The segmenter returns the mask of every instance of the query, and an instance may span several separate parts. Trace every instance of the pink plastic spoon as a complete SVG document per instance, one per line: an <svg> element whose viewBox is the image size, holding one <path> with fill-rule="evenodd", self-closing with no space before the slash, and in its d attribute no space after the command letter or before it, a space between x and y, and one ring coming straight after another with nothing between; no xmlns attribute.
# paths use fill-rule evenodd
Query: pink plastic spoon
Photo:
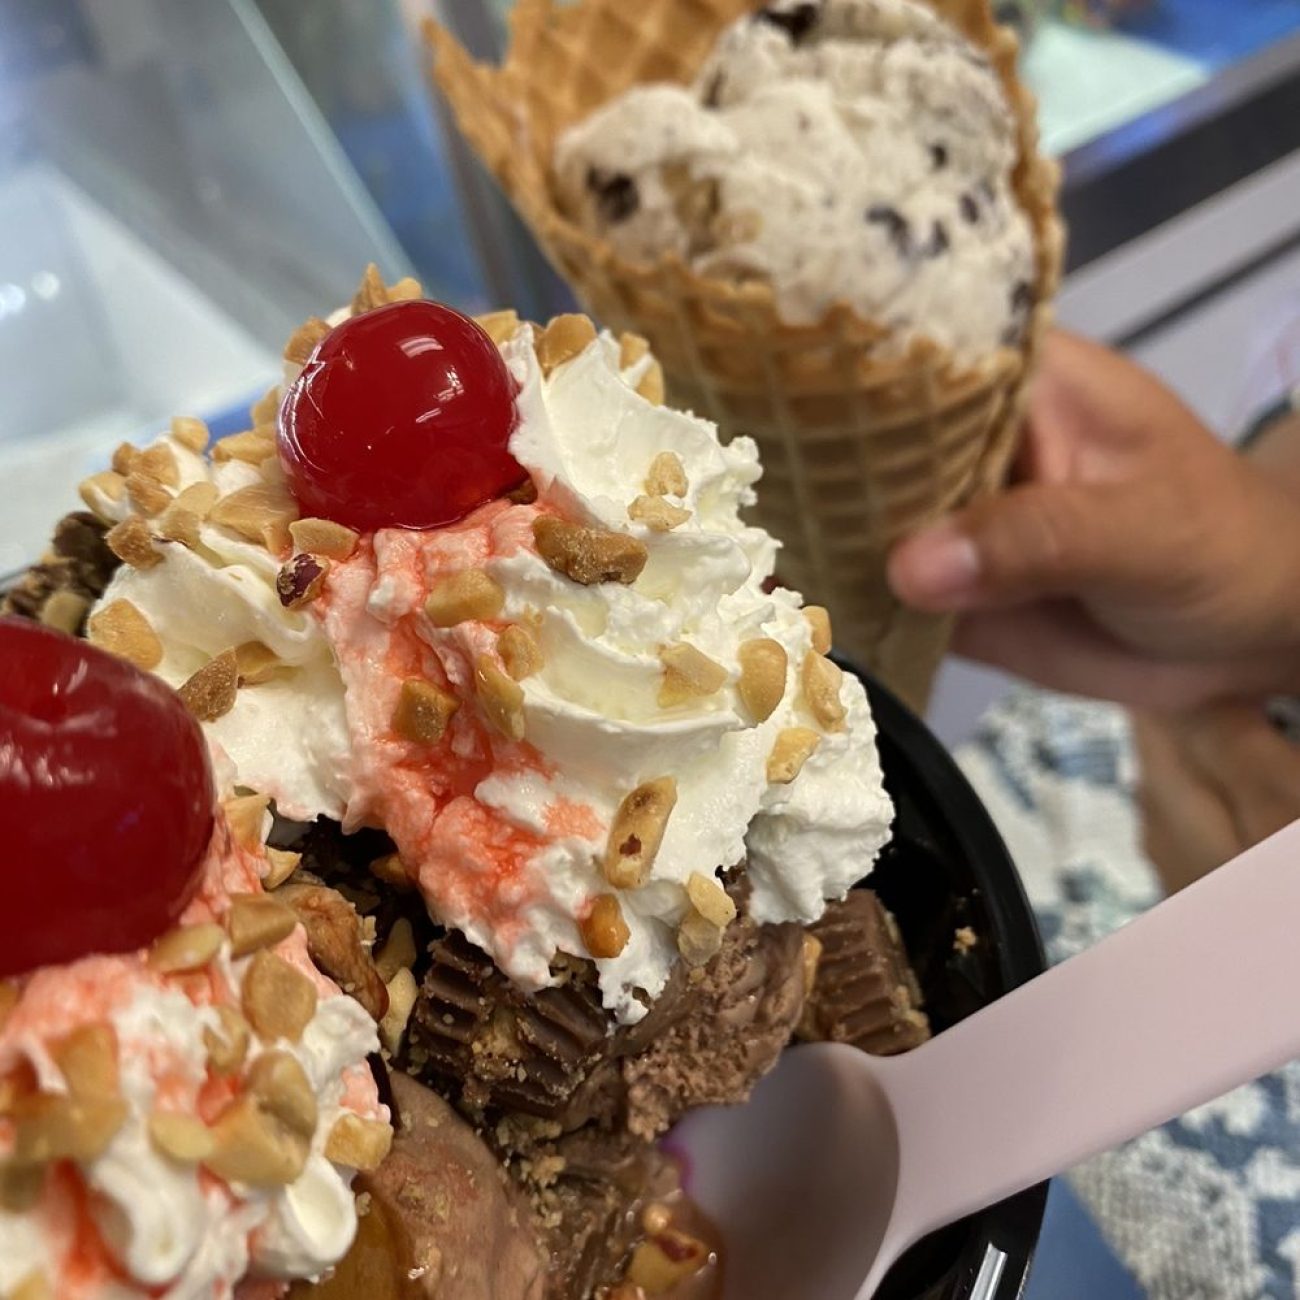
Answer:
<svg viewBox="0 0 1300 1300"><path fill-rule="evenodd" d="M1300 1056L1300 823L1296 823L1082 954L1034 980L905 1057L880 1060L839 1045L793 1050L745 1107L699 1111L677 1128L672 1143L690 1158L693 1193L722 1229L727 1248L726 1300L868 1300L898 1255L927 1233L1071 1167Z"/></svg>

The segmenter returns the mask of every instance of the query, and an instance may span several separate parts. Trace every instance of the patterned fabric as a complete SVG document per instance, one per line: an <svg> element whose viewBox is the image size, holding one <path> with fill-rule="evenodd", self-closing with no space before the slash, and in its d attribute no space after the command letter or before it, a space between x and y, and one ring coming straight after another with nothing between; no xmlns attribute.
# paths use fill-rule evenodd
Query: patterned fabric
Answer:
<svg viewBox="0 0 1300 1300"><path fill-rule="evenodd" d="M1116 1252L1154 1300L1300 1300L1300 1062L1247 1086L1076 1170L1070 1179ZM1140 849L1133 794L1135 765L1126 716L1117 708L1026 691L1010 698L987 716L976 739L959 754L960 761L1002 831L1038 916L1051 961L1058 962L1086 948L1158 901L1161 891L1153 869Z"/></svg>

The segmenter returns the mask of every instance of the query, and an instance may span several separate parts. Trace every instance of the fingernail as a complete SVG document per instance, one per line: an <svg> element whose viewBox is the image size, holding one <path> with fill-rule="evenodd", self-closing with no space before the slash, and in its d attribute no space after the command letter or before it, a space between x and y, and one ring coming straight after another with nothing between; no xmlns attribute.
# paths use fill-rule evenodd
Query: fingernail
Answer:
<svg viewBox="0 0 1300 1300"><path fill-rule="evenodd" d="M981 568L979 552L973 540L952 522L944 521L913 537L907 542L902 563L906 586L912 594L928 601L945 603L958 600L974 591L979 581Z"/></svg>

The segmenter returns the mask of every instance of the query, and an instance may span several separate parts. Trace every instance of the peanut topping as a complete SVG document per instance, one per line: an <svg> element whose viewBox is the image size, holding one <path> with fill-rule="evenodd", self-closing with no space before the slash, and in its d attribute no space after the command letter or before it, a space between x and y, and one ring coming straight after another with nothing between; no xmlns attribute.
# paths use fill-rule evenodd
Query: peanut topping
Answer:
<svg viewBox="0 0 1300 1300"><path fill-rule="evenodd" d="M200 418L177 416L172 419L170 427L171 437L182 446L196 454L201 453L207 448L210 437L208 426Z"/></svg>
<svg viewBox="0 0 1300 1300"><path fill-rule="evenodd" d="M330 332L331 326L324 320L318 317L311 317L291 335L285 347L283 355L284 359L294 365L305 365L316 348Z"/></svg>
<svg viewBox="0 0 1300 1300"><path fill-rule="evenodd" d="M168 487L178 488L180 480L179 468L173 449L164 442L160 442L142 451L134 467L135 471L147 475Z"/></svg>
<svg viewBox="0 0 1300 1300"><path fill-rule="evenodd" d="M346 1113L339 1117L327 1138L324 1150L326 1158L338 1164L367 1172L377 1169L388 1154L392 1143L393 1133L389 1125L380 1121L364 1119L354 1114Z"/></svg>
<svg viewBox="0 0 1300 1300"><path fill-rule="evenodd" d="M673 505L660 496L640 495L628 507L629 518L657 532L669 532L691 519L691 510Z"/></svg>
<svg viewBox="0 0 1300 1300"><path fill-rule="evenodd" d="M640 575L649 557L643 543L627 534L573 524L552 516L544 516L534 520L533 531L539 554L552 569L583 585L612 582L630 586Z"/></svg>
<svg viewBox="0 0 1300 1300"><path fill-rule="evenodd" d="M51 1054L63 1075L71 1097L101 1100L117 1095L120 1087L116 1033L109 1025L96 1025L79 1028L65 1037Z"/></svg>
<svg viewBox="0 0 1300 1300"><path fill-rule="evenodd" d="M388 288L388 297L390 302L412 301L423 297L423 287L420 281L413 277L408 276L400 279L394 284Z"/></svg>
<svg viewBox="0 0 1300 1300"><path fill-rule="evenodd" d="M148 962L151 969L163 974L191 971L204 967L216 957L226 939L226 935L222 927L213 923L174 928L156 940L149 951Z"/></svg>
<svg viewBox="0 0 1300 1300"><path fill-rule="evenodd" d="M483 569L468 569L441 579L433 586L425 603L425 612L435 627L449 628L466 621L488 621L498 617L504 605L505 593L499 584Z"/></svg>
<svg viewBox="0 0 1300 1300"><path fill-rule="evenodd" d="M351 302L351 315L356 316L388 304L390 300L388 288L378 268L373 262L366 267L359 287Z"/></svg>
<svg viewBox="0 0 1300 1300"><path fill-rule="evenodd" d="M802 670L803 694L808 707L819 724L828 732L840 731L844 728L846 712L841 697L843 674L839 667L814 651L809 651L805 657Z"/></svg>
<svg viewBox="0 0 1300 1300"><path fill-rule="evenodd" d="M381 1043L391 1056L400 1050L411 1014L418 996L419 988L413 973L409 968L403 967L397 971L387 983L388 1007L379 1024L378 1030Z"/></svg>
<svg viewBox="0 0 1300 1300"><path fill-rule="evenodd" d="M212 722L226 715L235 705L238 689L239 675L237 658L234 649L223 652L194 673L179 689L180 698L192 715L200 722Z"/></svg>
<svg viewBox="0 0 1300 1300"><path fill-rule="evenodd" d="M777 736L767 763L766 772L768 781L774 784L788 784L794 780L820 743L821 737L816 731L805 727L790 727L782 730Z"/></svg>
<svg viewBox="0 0 1300 1300"><path fill-rule="evenodd" d="M212 1131L197 1118L179 1113L156 1111L149 1117L148 1130L152 1144L164 1155L183 1164L195 1164L209 1159L215 1152L216 1140Z"/></svg>
<svg viewBox="0 0 1300 1300"><path fill-rule="evenodd" d="M474 318L476 322L498 346L516 334L521 322L515 310L502 310L484 314Z"/></svg>
<svg viewBox="0 0 1300 1300"><path fill-rule="evenodd" d="M523 680L535 674L544 666L544 656L538 639L532 628L521 623L505 628L499 635L497 641L497 652L508 674L517 681Z"/></svg>
<svg viewBox="0 0 1300 1300"><path fill-rule="evenodd" d="M669 495L684 497L689 489L689 483L682 460L676 452L666 451L657 454L652 462L645 481L645 490L649 495L665 496Z"/></svg>
<svg viewBox="0 0 1300 1300"><path fill-rule="evenodd" d="M240 1070L246 1058L251 1036L250 1028L242 1015L232 1007L220 1006L216 1008L220 1029L205 1028L203 1037L209 1065L219 1076L228 1076Z"/></svg>
<svg viewBox="0 0 1300 1300"><path fill-rule="evenodd" d="M305 1166L311 1147L306 1139L290 1131L273 1116L265 1112L252 1096L243 1096L225 1111L212 1128L214 1152L203 1161L207 1168L224 1180L259 1187L284 1186L296 1181Z"/></svg>
<svg viewBox="0 0 1300 1300"><path fill-rule="evenodd" d="M254 956L244 979L241 998L244 1015L255 1032L266 1042L280 1037L296 1043L316 1013L317 995L311 980L272 952L263 949Z"/></svg>
<svg viewBox="0 0 1300 1300"><path fill-rule="evenodd" d="M628 1267L627 1280L651 1296L663 1295L674 1290L701 1271L708 1262L710 1253L705 1243L671 1226L638 1246Z"/></svg>
<svg viewBox="0 0 1300 1300"><path fill-rule="evenodd" d="M739 647L738 658L741 670L738 685L739 695L753 722L757 724L766 721L780 704L785 694L788 665L788 655L781 643L769 638L755 638L744 643Z"/></svg>
<svg viewBox="0 0 1300 1300"><path fill-rule="evenodd" d="M650 344L645 338L635 333L625 332L620 337L619 369L628 369L650 353Z"/></svg>
<svg viewBox="0 0 1300 1300"><path fill-rule="evenodd" d="M555 368L577 356L589 346L597 337L595 326L587 316L579 314L564 314L552 319L537 338L536 352L544 376L549 376Z"/></svg>
<svg viewBox="0 0 1300 1300"><path fill-rule="evenodd" d="M276 444L273 430L269 426L232 434L217 441L213 446L212 457L215 463L223 463L235 460L256 465L276 455Z"/></svg>
<svg viewBox="0 0 1300 1300"><path fill-rule="evenodd" d="M100 501L101 496L113 503L119 503L125 496L126 486L124 476L112 471L104 471L90 476L81 482L78 489L79 495L86 506L99 517L108 523L107 517L102 513Z"/></svg>
<svg viewBox="0 0 1300 1300"><path fill-rule="evenodd" d="M144 615L130 601L118 599L99 610L88 620L88 639L95 645L112 653L145 670L152 670L161 663L163 656L162 643Z"/></svg>
<svg viewBox="0 0 1300 1300"><path fill-rule="evenodd" d="M297 915L276 898L265 894L232 895L231 906L226 915L226 927L231 939L232 957L239 958L281 942L290 935L298 923Z"/></svg>
<svg viewBox="0 0 1300 1300"><path fill-rule="evenodd" d="M268 847L266 851L269 867L263 881L264 889L274 890L284 883L299 867L301 860L300 853Z"/></svg>
<svg viewBox="0 0 1300 1300"><path fill-rule="evenodd" d="M132 506L142 514L151 517L160 514L171 503L172 495L158 478L138 468L126 476L126 490Z"/></svg>
<svg viewBox="0 0 1300 1300"><path fill-rule="evenodd" d="M34 1094L17 1100L11 1111L14 1139L9 1159L17 1166L43 1165L58 1160L89 1162L102 1155L124 1123L128 1112L126 1104L116 1096L99 1098Z"/></svg>
<svg viewBox="0 0 1300 1300"><path fill-rule="evenodd" d="M803 615L810 628L812 639L812 647L817 654L824 655L828 654L832 647L832 627L829 613L823 606L811 605L803 608Z"/></svg>
<svg viewBox="0 0 1300 1300"><path fill-rule="evenodd" d="M201 481L192 484L181 490L174 500L174 506L193 513L201 519L206 519L217 500L219 493L215 483Z"/></svg>
<svg viewBox="0 0 1300 1300"><path fill-rule="evenodd" d="M276 554L288 551L291 541L287 526L299 517L296 503L284 488L265 484L255 484L237 490L218 500L209 513L210 522L227 528L248 540L263 545Z"/></svg>
<svg viewBox="0 0 1300 1300"><path fill-rule="evenodd" d="M250 418L254 427L265 425L272 425L276 424L281 403L281 391L279 385L274 385L255 401L250 409Z"/></svg>
<svg viewBox="0 0 1300 1300"><path fill-rule="evenodd" d="M86 598L66 589L61 589L51 593L40 608L39 619L41 624L71 635L77 635L90 608L90 603Z"/></svg>
<svg viewBox="0 0 1300 1300"><path fill-rule="evenodd" d="M376 971L387 985L401 969L409 969L415 964L417 953L412 926L407 918L401 917L394 924L382 949L375 958Z"/></svg>
<svg viewBox="0 0 1300 1300"><path fill-rule="evenodd" d="M688 880L686 888L687 895L694 909L706 920L716 927L724 929L736 919L737 909L734 902L715 878L695 871Z"/></svg>
<svg viewBox="0 0 1300 1300"><path fill-rule="evenodd" d="M268 680L285 665L275 653L262 642L252 641L237 646L234 651L239 672L240 686L246 686L260 684Z"/></svg>
<svg viewBox="0 0 1300 1300"><path fill-rule="evenodd" d="M728 675L726 669L686 642L662 646L658 655L665 671L658 694L659 707L668 708L713 696L725 684Z"/></svg>
<svg viewBox="0 0 1300 1300"><path fill-rule="evenodd" d="M55 1300L54 1291L43 1273L39 1270L35 1270L25 1276L10 1295L9 1300Z"/></svg>
<svg viewBox="0 0 1300 1300"><path fill-rule="evenodd" d="M453 716L460 706L456 697L425 680L412 678L403 682L391 724L394 732L403 739L422 744L435 744L441 740Z"/></svg>
<svg viewBox="0 0 1300 1300"><path fill-rule="evenodd" d="M265 1112L273 1116L291 1132L309 1140L314 1136L318 1121L318 1106L311 1084L302 1066L294 1056L282 1050L261 1053L250 1065L246 1077L246 1090Z"/></svg>
<svg viewBox="0 0 1300 1300"><path fill-rule="evenodd" d="M479 703L485 715L496 730L512 741L521 741L525 735L524 693L519 684L503 671L490 656L480 655L475 661L475 678Z"/></svg>
<svg viewBox="0 0 1300 1300"><path fill-rule="evenodd" d="M151 568L160 563L163 557L156 549L148 526L140 516L133 514L112 528L106 535L105 542L119 559L135 568L143 570Z"/></svg>
<svg viewBox="0 0 1300 1300"><path fill-rule="evenodd" d="M241 847L257 851L262 846L266 813L269 806L269 796L253 794L224 800L222 807L233 837Z"/></svg>
<svg viewBox="0 0 1300 1300"><path fill-rule="evenodd" d="M288 526L295 550L339 561L347 560L354 552L359 540L359 533L334 521L311 517L294 521Z"/></svg>
<svg viewBox="0 0 1300 1300"><path fill-rule="evenodd" d="M276 590L281 603L287 609L296 610L304 607L317 599L324 589L330 568L330 561L323 557L301 553L295 555L280 568L276 578Z"/></svg>
<svg viewBox="0 0 1300 1300"><path fill-rule="evenodd" d="M201 516L173 502L163 512L156 523L158 537L171 541L177 542L191 549L197 548L201 540Z"/></svg>
<svg viewBox="0 0 1300 1300"><path fill-rule="evenodd" d="M610 959L620 956L630 939L630 931L624 918L619 900L613 894L603 894L596 898L587 917L579 922L579 929L584 943L590 956L595 959Z"/></svg>
<svg viewBox="0 0 1300 1300"><path fill-rule="evenodd" d="M376 879L393 888L403 891L410 891L414 886L398 854L393 853L374 860L369 865L369 870Z"/></svg>
<svg viewBox="0 0 1300 1300"><path fill-rule="evenodd" d="M113 452L110 463L113 471L124 477L130 473L135 467L141 451L130 443L122 442Z"/></svg>
<svg viewBox="0 0 1300 1300"><path fill-rule="evenodd" d="M678 929L677 940L678 951L689 968L699 969L706 965L721 949L724 929L710 921L697 911L692 908L683 919Z"/></svg>
<svg viewBox="0 0 1300 1300"><path fill-rule="evenodd" d="M669 820L677 799L677 785L675 777L665 776L639 785L623 798L612 822L602 865L602 874L610 885L619 890L641 888L649 878Z"/></svg>
<svg viewBox="0 0 1300 1300"><path fill-rule="evenodd" d="M656 360L652 364L636 388L636 392L648 401L655 405L664 405L666 394L664 371L661 364Z"/></svg>

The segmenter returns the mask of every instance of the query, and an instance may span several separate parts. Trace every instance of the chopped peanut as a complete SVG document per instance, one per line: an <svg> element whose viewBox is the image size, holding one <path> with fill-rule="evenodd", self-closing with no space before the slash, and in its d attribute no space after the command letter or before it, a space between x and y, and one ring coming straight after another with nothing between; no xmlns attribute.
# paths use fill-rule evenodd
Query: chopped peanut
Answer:
<svg viewBox="0 0 1300 1300"><path fill-rule="evenodd" d="M738 683L738 692L753 722L757 724L766 721L780 704L785 694L788 665L788 655L781 643L769 638L755 638L745 642L739 647L738 656L741 671Z"/></svg>
<svg viewBox="0 0 1300 1300"><path fill-rule="evenodd" d="M151 568L162 562L163 557L155 547L149 528L142 517L133 513L106 533L105 541L114 554L125 563L142 570Z"/></svg>
<svg viewBox="0 0 1300 1300"><path fill-rule="evenodd" d="M298 924L298 916L274 896L263 894L237 894L232 896L231 905L225 917L225 925L231 941L231 956L237 959L279 943L289 936Z"/></svg>
<svg viewBox="0 0 1300 1300"><path fill-rule="evenodd" d="M832 627L829 613L823 606L811 605L803 608L803 615L811 630L813 649L820 655L827 655L832 647Z"/></svg>
<svg viewBox="0 0 1300 1300"><path fill-rule="evenodd" d="M537 339L536 352L544 376L549 376L555 368L576 357L595 341L597 335L595 327L589 318L580 314L567 314L555 317L550 321Z"/></svg>
<svg viewBox="0 0 1300 1300"><path fill-rule="evenodd" d="M193 716L200 722L213 722L229 713L236 703L239 681L239 669L234 649L223 652L194 673L178 690L181 700Z"/></svg>
<svg viewBox="0 0 1300 1300"><path fill-rule="evenodd" d="M691 510L673 505L660 496L640 495L628 507L629 518L657 532L669 532L687 522L691 517Z"/></svg>
<svg viewBox="0 0 1300 1300"><path fill-rule="evenodd" d="M206 966L216 957L225 941L226 934L222 927L213 923L202 923L194 925L179 927L168 932L155 941L149 950L148 965L155 971L164 974L192 971Z"/></svg>
<svg viewBox="0 0 1300 1300"><path fill-rule="evenodd" d="M212 455L214 462L222 463L234 460L256 465L277 454L274 431L267 427L240 432L218 440L213 446Z"/></svg>
<svg viewBox="0 0 1300 1300"><path fill-rule="evenodd" d="M425 604L425 611L435 628L449 628L466 621L488 621L499 617L504 604L505 594L500 585L483 569L468 569L450 575L433 584Z"/></svg>
<svg viewBox="0 0 1300 1300"><path fill-rule="evenodd" d="M162 643L144 615L130 601L118 599L105 606L89 618L88 625L88 639L94 644L145 670L156 668L162 662L163 650Z"/></svg>
<svg viewBox="0 0 1300 1300"><path fill-rule="evenodd" d="M508 674L517 681L523 680L535 674L545 665L541 647L536 635L530 627L524 624L516 624L505 628L499 635L497 641L497 652Z"/></svg>
<svg viewBox="0 0 1300 1300"><path fill-rule="evenodd" d="M737 911L735 903L715 878L696 871L688 880L686 888L687 895L694 909L709 922L715 926L724 929L736 919Z"/></svg>
<svg viewBox="0 0 1300 1300"><path fill-rule="evenodd" d="M524 693L516 681L500 668L489 655L480 655L475 661L475 678L480 706L490 722L504 736L513 741L522 740L525 734Z"/></svg>
<svg viewBox="0 0 1300 1300"><path fill-rule="evenodd" d="M347 560L354 552L359 540L359 534L354 530L334 521L317 518L297 519L288 526L295 550L339 561Z"/></svg>
<svg viewBox="0 0 1300 1300"><path fill-rule="evenodd" d="M690 488L683 462L676 452L666 451L657 454L652 462L645 481L645 489L648 494L660 496L672 495L684 498Z"/></svg>
<svg viewBox="0 0 1300 1300"><path fill-rule="evenodd" d="M282 1038L297 1042L315 1014L317 1005L316 990L310 979L272 952L264 949L256 953L244 977L241 1001L244 1015L255 1032L265 1041Z"/></svg>
<svg viewBox="0 0 1300 1300"><path fill-rule="evenodd" d="M648 553L643 543L627 534L573 524L552 516L542 516L534 521L533 531L539 554L550 567L582 585L613 582L630 585L640 576L648 558Z"/></svg>
<svg viewBox="0 0 1300 1300"><path fill-rule="evenodd" d="M425 680L412 678L403 682L391 724L395 733L404 739L421 744L436 744L441 740L453 716L460 706L456 697Z"/></svg>
<svg viewBox="0 0 1300 1300"><path fill-rule="evenodd" d="M804 765L820 743L821 737L816 731L805 727L790 727L782 730L777 736L767 763L766 772L768 781L775 784L788 784L796 778Z"/></svg>
<svg viewBox="0 0 1300 1300"><path fill-rule="evenodd" d="M662 646L658 655L665 671L658 695L659 707L668 708L706 698L717 693L725 683L728 675L726 669L686 642Z"/></svg>
<svg viewBox="0 0 1300 1300"><path fill-rule="evenodd" d="M184 448L197 454L206 450L210 437L209 428L203 420L192 417L177 416L172 419L170 429L171 437Z"/></svg>
<svg viewBox="0 0 1300 1300"><path fill-rule="evenodd" d="M324 1150L326 1157L337 1164L367 1172L377 1169L387 1156L392 1143L393 1131L389 1125L377 1120L367 1120L350 1113L343 1113L336 1122L327 1139Z"/></svg>
<svg viewBox="0 0 1300 1300"><path fill-rule="evenodd" d="M611 959L620 956L630 939L630 932L617 897L611 894L603 894L596 898L587 917L579 922L579 929L588 952L595 959Z"/></svg>
<svg viewBox="0 0 1300 1300"><path fill-rule="evenodd" d="M841 696L843 674L841 669L831 661L810 650L805 657L802 672L803 693L806 704L816 720L825 730L833 732L844 729L846 712Z"/></svg>
<svg viewBox="0 0 1300 1300"><path fill-rule="evenodd" d="M666 776L640 784L623 798L612 822L602 865L602 874L608 883L619 890L641 888L649 878L671 814L677 801L677 784L674 777Z"/></svg>

